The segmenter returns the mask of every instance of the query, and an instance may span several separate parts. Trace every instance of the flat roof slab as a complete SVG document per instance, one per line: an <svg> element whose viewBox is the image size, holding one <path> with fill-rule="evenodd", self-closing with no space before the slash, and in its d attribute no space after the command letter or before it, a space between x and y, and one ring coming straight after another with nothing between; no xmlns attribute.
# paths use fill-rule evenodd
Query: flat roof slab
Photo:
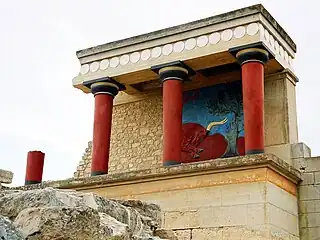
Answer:
<svg viewBox="0 0 320 240"><path fill-rule="evenodd" d="M159 78L151 69L152 66L178 61L182 61L198 73L195 78L195 87L201 87L197 82L202 77L200 71L217 68L224 65L231 66L237 62L230 50L237 48L244 48L249 46L260 45L268 50L272 58L266 65L266 75L288 69L293 71L292 64L296 51L296 46L294 42L262 5L255 5L249 7L200 20L134 37L113 42L78 51L77 56L81 65L80 72L73 80L73 85L88 94L91 90L84 86L86 82L105 77L109 77L126 86L126 94L134 94L148 88L143 84L143 88L139 83L149 83ZM193 88L191 83L190 88Z"/></svg>

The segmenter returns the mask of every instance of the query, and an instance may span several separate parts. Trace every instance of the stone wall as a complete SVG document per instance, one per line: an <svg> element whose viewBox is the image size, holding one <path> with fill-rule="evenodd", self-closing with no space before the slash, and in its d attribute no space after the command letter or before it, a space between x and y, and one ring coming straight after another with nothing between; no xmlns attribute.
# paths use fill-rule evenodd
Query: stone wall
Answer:
<svg viewBox="0 0 320 240"><path fill-rule="evenodd" d="M110 158L109 165L109 173L115 173L158 167L161 163L162 151L162 99L161 94L149 96L145 95L138 96L134 95L127 95L121 92L115 100L113 115ZM292 165L291 144L298 141L296 114L295 83L296 79L292 73L288 71L270 75L265 77L265 137L266 153L273 153ZM74 175L76 178L90 175L92 143L90 142ZM127 103L125 96L128 96Z"/></svg>
<svg viewBox="0 0 320 240"><path fill-rule="evenodd" d="M300 174L286 163L272 155L253 155L242 157L234 157L226 159L220 159L190 164L134 172L103 176L73 181L77 185L72 186L72 181L67 183L69 187L86 192L93 192L99 195L114 199L134 199L159 205L162 210L162 228L175 231L179 240L228 240L244 239L251 240L299 240L297 184Z"/></svg>
<svg viewBox="0 0 320 240"><path fill-rule="evenodd" d="M162 96L152 96L145 100L116 106L114 108L113 115L111 141L111 145L109 165L109 173L115 173L154 168L161 165L162 147ZM75 177L83 177L90 175L92 148L92 144L90 141L74 176Z"/></svg>
<svg viewBox="0 0 320 240"><path fill-rule="evenodd" d="M320 157L311 157L309 158L304 158L296 159L295 163L296 167L300 169L303 173L302 175L303 181L299 187L299 218L300 226L301 240L312 240L319 239L320 235Z"/></svg>

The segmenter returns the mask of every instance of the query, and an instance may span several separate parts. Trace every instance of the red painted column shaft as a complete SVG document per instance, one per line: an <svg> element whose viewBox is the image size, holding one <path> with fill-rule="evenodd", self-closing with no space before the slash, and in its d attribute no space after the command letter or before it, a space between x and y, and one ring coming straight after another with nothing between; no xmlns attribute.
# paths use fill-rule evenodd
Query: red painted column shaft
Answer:
<svg viewBox="0 0 320 240"><path fill-rule="evenodd" d="M43 152L39 151L29 151L27 157L27 162L25 180L25 185L35 184L43 182L42 181L43 170L45 154Z"/></svg>
<svg viewBox="0 0 320 240"><path fill-rule="evenodd" d="M163 82L163 149L163 164L166 166L181 163L181 152L182 130L182 118L183 96L183 91L182 89L183 85L183 81L175 79L169 79Z"/></svg>
<svg viewBox="0 0 320 240"><path fill-rule="evenodd" d="M250 154L263 153L264 151L264 63L257 61L247 61L242 66L242 77L243 99L244 121L245 144L245 148L246 154Z"/></svg>
<svg viewBox="0 0 320 240"><path fill-rule="evenodd" d="M109 153L110 148L111 126L112 118L113 100L113 96L108 94L96 94L95 97L94 123L93 138L93 148L92 159L91 174L92 176L97 175L106 174L108 173Z"/></svg>

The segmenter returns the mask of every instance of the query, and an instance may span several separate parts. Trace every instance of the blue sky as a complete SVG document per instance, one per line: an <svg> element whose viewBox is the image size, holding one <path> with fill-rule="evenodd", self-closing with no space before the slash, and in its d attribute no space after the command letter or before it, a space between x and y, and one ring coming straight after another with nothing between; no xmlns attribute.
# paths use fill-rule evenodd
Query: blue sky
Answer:
<svg viewBox="0 0 320 240"><path fill-rule="evenodd" d="M79 64L75 54L77 50L191 21L258 3L262 3L286 30L297 44L298 48L295 64L296 72L300 80L297 89L299 132L300 140L312 147L313 155L320 155L320 143L317 139L320 128L318 122L320 112L314 109L313 104L317 100L320 83L317 76L319 49L318 44L320 30L316 25L320 20L317 1L311 1L285 0L278 1L230 0L223 1L201 0L194 1L180 0L164 0L160 1L144 0L93 0L89 1L83 0L13 0L1 2L0 26L2 32L0 40L0 82L2 89L0 96L0 167L14 172L14 185L23 185L27 152L31 150L43 150L46 154L44 180L53 180L71 177L92 135L93 107L93 97L73 88L71 79L79 72Z"/></svg>

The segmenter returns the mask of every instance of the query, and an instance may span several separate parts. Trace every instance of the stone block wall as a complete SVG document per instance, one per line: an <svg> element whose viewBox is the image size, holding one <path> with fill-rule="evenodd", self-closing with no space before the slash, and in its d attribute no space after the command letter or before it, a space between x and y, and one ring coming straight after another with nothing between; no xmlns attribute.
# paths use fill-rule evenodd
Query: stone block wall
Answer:
<svg viewBox="0 0 320 240"><path fill-rule="evenodd" d="M308 158L300 158L295 160L295 165L303 172L302 176L303 180L299 187L299 216L300 228L301 240L315 240L320 238L320 157L312 157Z"/></svg>
<svg viewBox="0 0 320 240"><path fill-rule="evenodd" d="M151 168L155 168L161 165L162 147L162 96L152 96L145 100L121 105L114 106L113 113L111 140L111 145L109 165L109 173L113 173L126 172ZM89 142L81 161L73 177L85 177L90 175L92 148L92 142Z"/></svg>
<svg viewBox="0 0 320 240"><path fill-rule="evenodd" d="M239 157L202 162L177 166L169 168L161 167L157 169L120 174L115 176L117 183L111 183L112 175L103 178L106 182L101 182L96 186L92 183L87 187L79 187L78 191L94 192L102 196L118 199L136 199L157 204L162 208L162 221L161 228L173 230L181 240L247 239L252 240L299 240L299 225L298 204L296 179L293 183L290 179L295 179L292 175L288 178L284 177L290 171L295 171L281 160L269 155L260 156L258 155L250 157ZM276 159L271 165L260 164L261 158ZM250 164L251 163L259 166L235 167L241 163ZM280 168L284 167L288 170L276 173L274 165ZM119 182L120 175L125 176L125 180Z"/></svg>

